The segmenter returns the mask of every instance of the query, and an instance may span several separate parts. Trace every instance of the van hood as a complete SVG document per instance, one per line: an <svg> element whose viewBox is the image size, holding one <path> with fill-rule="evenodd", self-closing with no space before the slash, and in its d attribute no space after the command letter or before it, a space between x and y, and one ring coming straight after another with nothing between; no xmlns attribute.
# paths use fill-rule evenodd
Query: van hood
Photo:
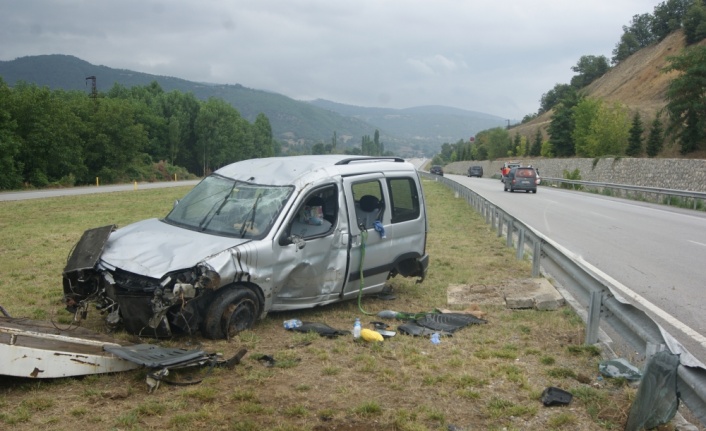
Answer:
<svg viewBox="0 0 706 431"><path fill-rule="evenodd" d="M141 221L114 231L110 236L101 255L101 262L110 268L114 267L133 273L157 279L161 279L165 274L178 270L191 268L211 256L251 240L213 235L181 228L162 221L155 218Z"/></svg>

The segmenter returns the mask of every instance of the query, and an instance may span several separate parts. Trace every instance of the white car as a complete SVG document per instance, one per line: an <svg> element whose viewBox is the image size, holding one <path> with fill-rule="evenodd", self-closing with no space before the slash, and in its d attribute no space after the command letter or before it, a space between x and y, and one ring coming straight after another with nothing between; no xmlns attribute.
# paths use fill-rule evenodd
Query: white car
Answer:
<svg viewBox="0 0 706 431"><path fill-rule="evenodd" d="M193 333L200 331L207 338L225 338L252 326L268 312L312 307L381 292L389 278L398 275L424 280L429 262L425 249L428 226L421 183L415 167L397 157L354 157L342 155L322 155L256 159L237 162L220 169L200 182L162 219L147 219L116 230L114 226L104 226L86 231L72 253L63 274L64 301L69 312L84 314L90 302L104 312L109 326L123 325L127 331L144 336L166 337L178 332Z"/></svg>

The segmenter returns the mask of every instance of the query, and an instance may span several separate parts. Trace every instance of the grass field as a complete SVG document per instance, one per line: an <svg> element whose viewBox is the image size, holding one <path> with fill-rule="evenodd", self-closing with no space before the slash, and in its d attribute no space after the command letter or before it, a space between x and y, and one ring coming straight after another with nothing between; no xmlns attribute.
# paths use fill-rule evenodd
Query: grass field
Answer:
<svg viewBox="0 0 706 431"><path fill-rule="evenodd" d="M165 430L444 430L585 430L622 429L635 390L623 381L599 379L600 352L593 346L582 346L584 324L568 306L555 311L510 310L500 306L482 306L488 324L465 327L436 346L429 339L399 335L376 344L354 341L352 337L327 338L284 331L282 321L291 318L322 322L339 329L350 330L356 316L366 323L377 318L363 315L355 300L346 303L295 312L271 314L252 329L226 341L212 341L196 336L160 341L163 345L222 353L228 358L243 347L249 352L235 369L202 370L203 383L191 386L163 386L148 394L144 370L105 375L47 381L0 377L0 429L27 430ZM14 316L61 322L71 318L62 308L61 274L69 252L85 229L108 224L124 225L143 218L163 216L186 189L164 189L0 203L0 304ZM424 181L430 224L427 249L431 259L428 277L422 284L398 278L391 280L395 301L363 298L362 308L371 314L386 309L416 313L446 307L446 288L452 284L500 286L531 276L529 261L515 261L513 253L466 203L437 182ZM540 400L542 391L552 385L572 392L574 399L568 407L544 407ZM94 311L85 324L96 330L103 330L99 314ZM123 342L154 342L119 333L115 335ZM256 358L269 354L277 362L268 368ZM191 376L177 374L173 378L185 380Z"/></svg>

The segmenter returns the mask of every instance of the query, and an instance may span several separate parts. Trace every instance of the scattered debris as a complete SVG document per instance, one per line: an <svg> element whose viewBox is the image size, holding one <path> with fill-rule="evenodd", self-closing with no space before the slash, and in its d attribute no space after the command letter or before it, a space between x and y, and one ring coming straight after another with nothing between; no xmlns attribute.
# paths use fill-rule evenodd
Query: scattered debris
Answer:
<svg viewBox="0 0 706 431"><path fill-rule="evenodd" d="M556 387L548 387L543 391L541 399L544 406L563 405L568 405L572 401L573 395L568 392Z"/></svg>
<svg viewBox="0 0 706 431"><path fill-rule="evenodd" d="M333 328L325 323L315 322L302 322L301 325L286 329L302 333L315 332L322 336L330 338L334 338L340 335L350 335L350 331L341 330Z"/></svg>
<svg viewBox="0 0 706 431"><path fill-rule="evenodd" d="M677 371L680 364L680 357L665 350L656 353L649 361L629 413L625 431L637 431L643 429L653 429L672 420L677 412L679 405L679 394L677 390Z"/></svg>
<svg viewBox="0 0 706 431"><path fill-rule="evenodd" d="M174 382L164 380L171 370L202 366L225 366L230 368L239 363L247 351L242 349L230 359L224 360L220 354L208 354L201 350L187 350L176 348L166 348L155 345L145 344L122 346L111 337L80 327L61 329L48 322L0 317L0 356L2 363L0 374L11 376L34 378L54 378L89 375L125 371L146 367L151 369L147 377L147 384L151 392L158 388L161 381L174 384ZM202 380L189 382L194 385Z"/></svg>
<svg viewBox="0 0 706 431"><path fill-rule="evenodd" d="M381 342L384 340L383 336L379 332L365 328L364 327L361 331L361 338L366 341L369 342Z"/></svg>
<svg viewBox="0 0 706 431"><path fill-rule="evenodd" d="M599 370L602 375L612 378L624 378L631 381L641 380L642 375L639 369L622 358L618 358L601 362L599 365Z"/></svg>
<svg viewBox="0 0 706 431"><path fill-rule="evenodd" d="M276 363L276 360L270 355L260 354L262 355L256 356L255 355L255 359L262 364L267 367L274 367Z"/></svg>

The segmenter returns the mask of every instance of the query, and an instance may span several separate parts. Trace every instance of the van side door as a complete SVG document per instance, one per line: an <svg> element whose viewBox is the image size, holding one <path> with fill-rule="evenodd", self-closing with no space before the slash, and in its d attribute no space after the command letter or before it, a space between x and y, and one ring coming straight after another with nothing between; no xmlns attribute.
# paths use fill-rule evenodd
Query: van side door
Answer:
<svg viewBox="0 0 706 431"><path fill-rule="evenodd" d="M389 199L384 175L380 173L374 173L343 178L343 185L349 217L350 243L348 281L344 289L344 298L352 298L357 295L362 285L364 294L379 292L383 289L390 270L390 250L392 242L387 236L383 237L382 232L390 223L390 210L388 205ZM361 276L361 260L362 262L362 279Z"/></svg>

